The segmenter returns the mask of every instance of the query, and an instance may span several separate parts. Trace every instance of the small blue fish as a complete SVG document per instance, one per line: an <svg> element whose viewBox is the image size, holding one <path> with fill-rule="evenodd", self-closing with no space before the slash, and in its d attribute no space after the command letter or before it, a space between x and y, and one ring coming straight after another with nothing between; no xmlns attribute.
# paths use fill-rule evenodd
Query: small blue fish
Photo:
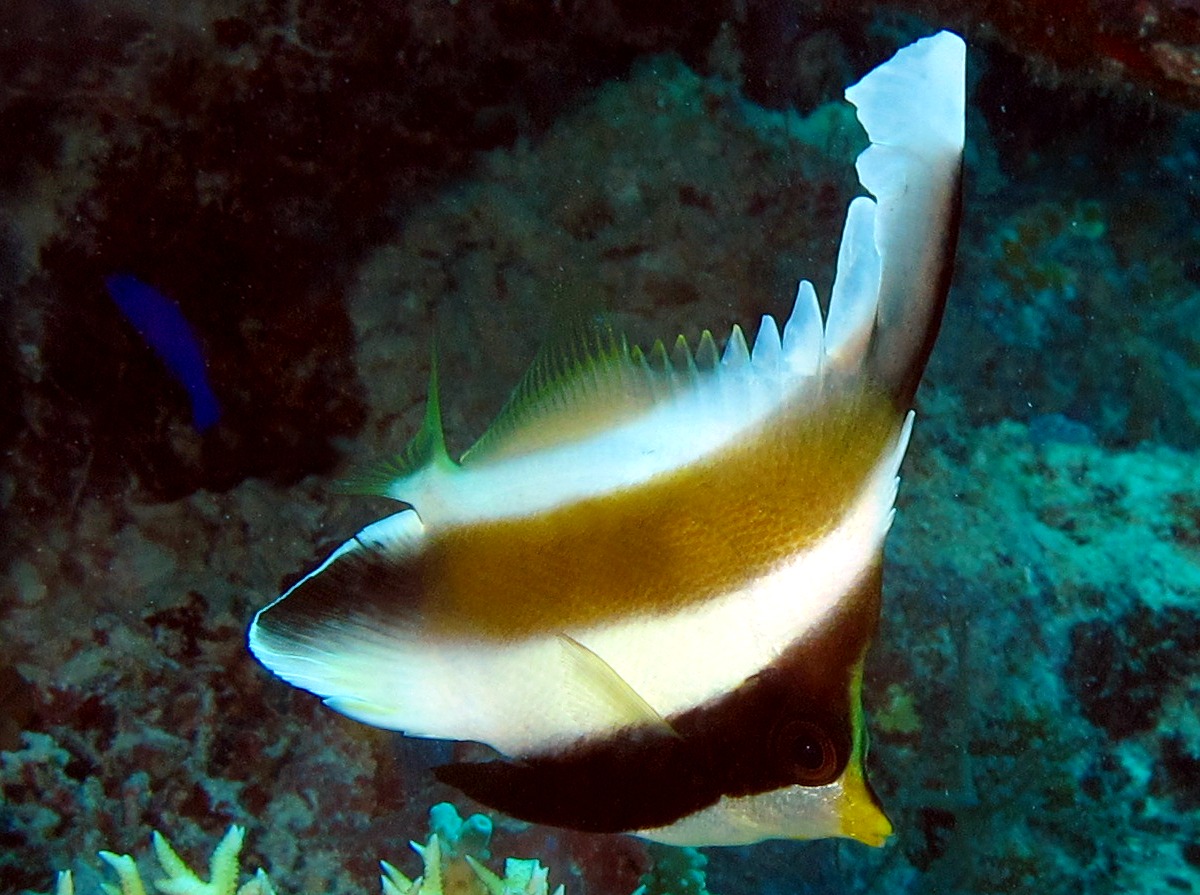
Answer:
<svg viewBox="0 0 1200 895"><path fill-rule="evenodd" d="M106 288L119 309L163 362L174 377L187 391L191 404L194 428L202 433L211 428L219 419L221 411L218 401L208 381L202 348L192 328L175 302L151 286L129 274L114 274L105 278Z"/></svg>

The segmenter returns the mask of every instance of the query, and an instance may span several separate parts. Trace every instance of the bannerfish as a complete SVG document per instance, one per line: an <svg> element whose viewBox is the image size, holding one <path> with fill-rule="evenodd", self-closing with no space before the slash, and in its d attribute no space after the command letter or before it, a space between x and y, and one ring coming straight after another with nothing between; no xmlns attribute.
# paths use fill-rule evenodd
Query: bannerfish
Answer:
<svg viewBox="0 0 1200 895"><path fill-rule="evenodd" d="M190 401L193 425L198 432L205 432L218 422L221 412L218 400L209 383L203 351L196 335L177 304L152 286L129 274L113 274L104 279L107 291L118 308L160 359L171 374L185 389Z"/></svg>
<svg viewBox="0 0 1200 895"><path fill-rule="evenodd" d="M409 447L369 482L370 489L408 506L361 531L253 619L249 647L266 668L353 719L413 736L483 742L504 754L497 760L443 764L435 775L486 805L528 821L588 831L624 832L679 845L737 845L773 838L847 837L880 846L893 830L865 776L866 735L861 700L863 662L880 613L882 553L912 422L910 407L940 323L957 239L965 108L965 47L960 37L944 31L902 49L846 92L871 142L855 163L866 195L849 203L827 315L823 319L813 285L803 281L785 327L764 316L751 348L736 325L720 350L711 333L642 351L601 321L584 320L542 350L495 421L457 463L448 456L442 434L435 360L424 423Z"/></svg>

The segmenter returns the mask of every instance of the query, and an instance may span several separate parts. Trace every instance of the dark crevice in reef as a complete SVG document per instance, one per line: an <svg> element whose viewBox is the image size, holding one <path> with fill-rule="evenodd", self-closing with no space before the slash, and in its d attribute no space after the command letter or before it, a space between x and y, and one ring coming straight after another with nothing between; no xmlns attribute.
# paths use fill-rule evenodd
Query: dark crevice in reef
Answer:
<svg viewBox="0 0 1200 895"><path fill-rule="evenodd" d="M10 149L0 179L5 204L29 201L34 177L61 178L65 206L49 235L16 251L14 345L5 355L0 381L14 381L7 412L27 424L0 426L21 505L27 509L135 487L144 499L173 499L199 488L224 489L251 475L286 483L333 465L333 438L354 432L366 416L342 294L359 259L390 234L403 207L469 165L475 154L539 132L579 92L622 73L636 55L670 50L698 60L727 12L718 5L699 14L693 4L612 2L572 15L571 4L421 2L389 6L320 1L302 4L295 20L284 3L246 3L239 14L204 23L144 20L115 3L74 11L21 3L0 59L13 76L0 98L0 125ZM203 434L192 428L187 394L113 305L103 279L115 273L133 274L177 303L205 349L210 381L223 410L219 424Z"/></svg>

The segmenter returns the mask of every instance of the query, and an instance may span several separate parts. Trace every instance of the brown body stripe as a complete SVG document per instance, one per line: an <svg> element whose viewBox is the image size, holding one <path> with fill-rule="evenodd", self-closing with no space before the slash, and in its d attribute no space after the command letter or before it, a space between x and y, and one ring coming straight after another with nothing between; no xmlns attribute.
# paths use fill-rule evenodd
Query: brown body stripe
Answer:
<svg viewBox="0 0 1200 895"><path fill-rule="evenodd" d="M423 578L420 616L433 631L511 638L578 628L617 618L673 612L736 589L811 544L838 523L892 443L900 422L893 404L880 394L859 392L812 410L796 410L779 416L752 437L696 465L622 491L574 503L535 515L461 527L436 537L412 570Z"/></svg>

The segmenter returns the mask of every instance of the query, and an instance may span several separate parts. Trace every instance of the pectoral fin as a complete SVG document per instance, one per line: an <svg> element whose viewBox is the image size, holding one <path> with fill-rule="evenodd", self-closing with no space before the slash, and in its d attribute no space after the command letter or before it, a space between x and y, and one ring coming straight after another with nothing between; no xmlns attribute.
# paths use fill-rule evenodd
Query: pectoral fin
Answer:
<svg viewBox="0 0 1200 895"><path fill-rule="evenodd" d="M599 655L569 635L560 632L558 639L561 645L565 676L573 682L580 699L581 708L593 717L599 712L612 715L611 728L616 729L631 727L651 728L672 736L676 733L663 717Z"/></svg>

